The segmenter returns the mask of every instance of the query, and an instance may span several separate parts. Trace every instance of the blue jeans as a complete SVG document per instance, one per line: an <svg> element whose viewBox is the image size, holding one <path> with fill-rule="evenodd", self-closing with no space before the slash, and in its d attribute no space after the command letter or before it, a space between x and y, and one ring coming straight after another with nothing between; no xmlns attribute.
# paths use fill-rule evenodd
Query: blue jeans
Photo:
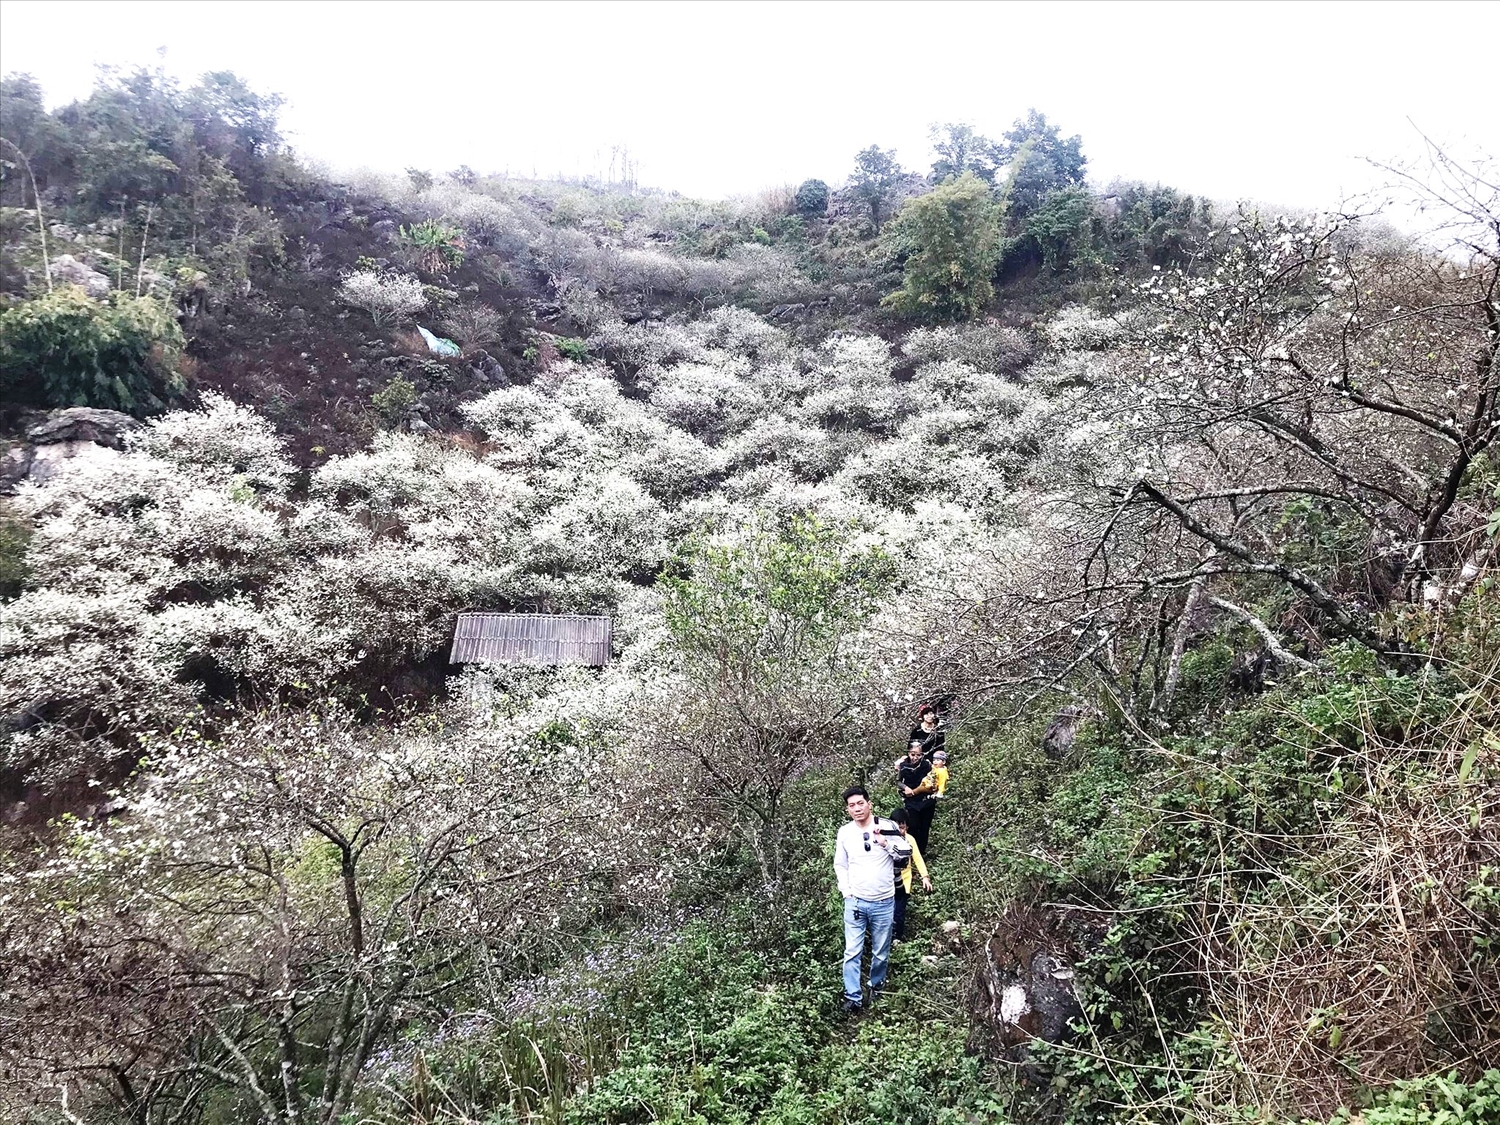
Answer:
<svg viewBox="0 0 1500 1125"><path fill-rule="evenodd" d="M871 960L869 980L872 989L877 989L885 983L892 942L894 898L871 900L849 898L844 900L844 922L845 944L842 970L844 997L856 1003L862 1003L861 964L867 933L871 943Z"/></svg>

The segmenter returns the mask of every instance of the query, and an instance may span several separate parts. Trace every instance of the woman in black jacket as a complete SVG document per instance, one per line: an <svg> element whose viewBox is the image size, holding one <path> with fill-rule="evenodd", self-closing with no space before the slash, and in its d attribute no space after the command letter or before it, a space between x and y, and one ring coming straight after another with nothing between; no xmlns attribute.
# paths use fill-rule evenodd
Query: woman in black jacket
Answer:
<svg viewBox="0 0 1500 1125"><path fill-rule="evenodd" d="M945 748L945 734L939 724L937 712L930 704L924 704L918 711L919 723L911 729L909 741L916 741L922 744L923 757L930 763L934 753Z"/></svg>

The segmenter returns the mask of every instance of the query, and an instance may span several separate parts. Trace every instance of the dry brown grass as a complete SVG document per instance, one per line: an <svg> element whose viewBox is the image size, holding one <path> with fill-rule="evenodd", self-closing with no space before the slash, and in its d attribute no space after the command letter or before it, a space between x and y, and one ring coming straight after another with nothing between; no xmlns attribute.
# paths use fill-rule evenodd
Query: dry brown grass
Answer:
<svg viewBox="0 0 1500 1125"><path fill-rule="evenodd" d="M431 353L422 336L414 329L396 333L393 342L394 350L401 354L412 356L420 356L425 357Z"/></svg>
<svg viewBox="0 0 1500 1125"><path fill-rule="evenodd" d="M481 460L493 450L493 446L488 442L469 432L461 431L447 434L447 439L454 448L471 456L476 460Z"/></svg>
<svg viewBox="0 0 1500 1125"><path fill-rule="evenodd" d="M1350 790L1358 791L1326 833L1314 838L1264 840L1267 865L1282 873L1277 891L1241 898L1233 872L1223 872L1215 899L1202 904L1197 926L1198 955L1213 1009L1225 1028L1241 1073L1222 1075L1224 1102L1283 1105L1323 1118L1350 1100L1355 1088L1454 1068L1469 1076L1500 1063L1500 934L1494 930L1500 891L1500 741L1493 728L1500 709L1500 668L1490 668L1447 721L1415 743L1395 744L1367 728L1365 748L1355 753L1340 749Z"/></svg>
<svg viewBox="0 0 1500 1125"><path fill-rule="evenodd" d="M778 218L790 214L794 208L797 185L787 183L767 186L739 199L741 212L758 226L764 226Z"/></svg>

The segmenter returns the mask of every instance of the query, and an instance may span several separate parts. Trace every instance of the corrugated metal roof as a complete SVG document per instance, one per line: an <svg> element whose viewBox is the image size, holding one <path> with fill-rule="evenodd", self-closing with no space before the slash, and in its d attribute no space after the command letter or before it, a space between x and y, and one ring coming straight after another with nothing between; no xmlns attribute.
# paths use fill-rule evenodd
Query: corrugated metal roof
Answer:
<svg viewBox="0 0 1500 1125"><path fill-rule="evenodd" d="M519 663L544 665L577 664L604 666L609 662L612 637L612 618L604 616L484 613L465 613L458 616L450 659L453 664L490 663Z"/></svg>

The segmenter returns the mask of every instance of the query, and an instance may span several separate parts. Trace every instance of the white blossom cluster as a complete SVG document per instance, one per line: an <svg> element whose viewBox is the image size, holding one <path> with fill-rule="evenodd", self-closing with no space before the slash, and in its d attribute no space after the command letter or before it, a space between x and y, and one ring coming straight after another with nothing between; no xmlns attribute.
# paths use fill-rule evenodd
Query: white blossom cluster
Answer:
<svg viewBox="0 0 1500 1125"><path fill-rule="evenodd" d="M428 302L424 287L418 278L405 274L381 272L374 270L355 270L347 274L340 283L340 294L345 301L367 312L378 326L393 324L426 308Z"/></svg>

